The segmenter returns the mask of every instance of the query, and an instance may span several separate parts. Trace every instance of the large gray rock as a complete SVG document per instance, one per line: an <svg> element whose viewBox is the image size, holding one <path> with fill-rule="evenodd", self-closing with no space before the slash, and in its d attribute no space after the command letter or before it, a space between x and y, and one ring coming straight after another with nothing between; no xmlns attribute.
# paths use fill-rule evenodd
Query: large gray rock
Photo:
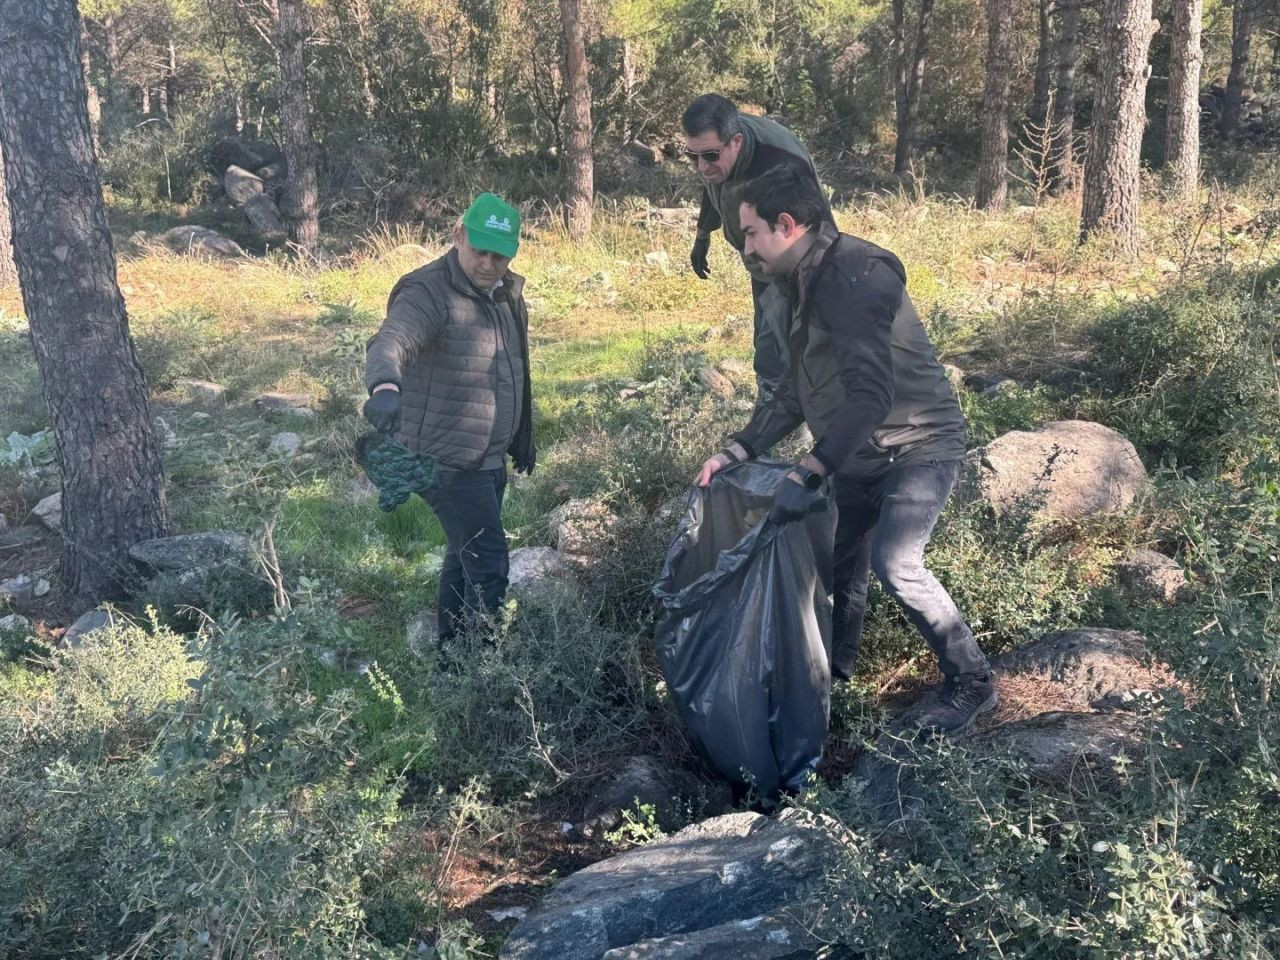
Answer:
<svg viewBox="0 0 1280 960"><path fill-rule="evenodd" d="M279 147L267 142L247 137L229 136L218 141L213 147L209 156L214 170L224 170L233 165L248 170L254 170L283 159L283 153Z"/></svg>
<svg viewBox="0 0 1280 960"><path fill-rule="evenodd" d="M1133 548L1116 564L1116 576L1118 584L1135 599L1167 603L1174 603L1189 596L1190 588L1182 567L1173 559L1148 548Z"/></svg>
<svg viewBox="0 0 1280 960"><path fill-rule="evenodd" d="M585 868L557 885L514 929L499 954L507 960L599 960L603 957L694 957L702 954L682 949L674 937L688 937L701 931L708 942L741 935L736 958L802 956L818 947L812 940L804 940L801 926L787 927L785 921L760 919L778 917L790 906L799 911L807 895L821 882L827 864L840 846L833 828L793 809L774 820L754 813L733 813L688 827L674 835ZM748 953L764 932L767 943L769 931L786 929L793 940L790 953Z"/></svg>
<svg viewBox="0 0 1280 960"><path fill-rule="evenodd" d="M306 393L286 393L272 392L261 395L254 400L254 404L258 411L265 416L279 415L296 416L307 418L314 417L315 413L310 395Z"/></svg>
<svg viewBox="0 0 1280 960"><path fill-rule="evenodd" d="M289 458L297 454L301 448L302 442L298 434L291 432L280 432L271 437L268 448L268 454L280 458Z"/></svg>
<svg viewBox="0 0 1280 960"><path fill-rule="evenodd" d="M984 752L1007 754L1025 763L1029 774L1041 782L1068 781L1075 770L1083 768L1110 770L1114 757L1126 755L1132 759L1142 753L1145 736L1142 718L1132 713L1106 712L1049 711L1020 722L999 727L982 738L980 745Z"/></svg>
<svg viewBox="0 0 1280 960"><path fill-rule="evenodd" d="M652 806L657 824L664 829L669 829L677 823L679 787L667 766L650 756L628 757L620 770L594 790L585 807L583 820L579 828L584 835L594 837L616 829L624 822L624 813L645 806Z"/></svg>
<svg viewBox="0 0 1280 960"><path fill-rule="evenodd" d="M130 558L154 572L182 573L223 564L249 564L251 553L249 542L242 534L225 531L211 531L147 540L133 545L129 550Z"/></svg>
<svg viewBox="0 0 1280 960"><path fill-rule="evenodd" d="M558 551L549 547L522 547L511 551L509 559L508 589L511 594L528 598L546 597L555 592L571 589L575 580L574 570Z"/></svg>
<svg viewBox="0 0 1280 960"><path fill-rule="evenodd" d="M815 940L799 921L784 911L726 923L688 933L676 934L610 950L603 954L601 960L785 960L804 960L818 956Z"/></svg>
<svg viewBox="0 0 1280 960"><path fill-rule="evenodd" d="M214 407L221 406L225 403L225 397L226 389L223 385L209 381L189 379L180 379L175 381L175 385L182 389L193 403Z"/></svg>
<svg viewBox="0 0 1280 960"><path fill-rule="evenodd" d="M1013 431L970 453L971 482L976 481L978 492L998 512L1025 508L1045 516L1066 519L1124 512L1151 483L1133 445L1122 435L1103 425L1086 421L1056 421L1034 432Z"/></svg>
<svg viewBox="0 0 1280 960"><path fill-rule="evenodd" d="M241 258L247 256L246 252L234 241L213 230L204 227L192 225L184 225L169 229L160 235L159 239L170 249L176 253L192 256L202 256L211 258L230 259Z"/></svg>
<svg viewBox="0 0 1280 960"><path fill-rule="evenodd" d="M54 532L61 532L62 518L62 507L61 492L57 492L40 500L32 510L32 514L43 527Z"/></svg>
<svg viewBox="0 0 1280 960"><path fill-rule="evenodd" d="M240 206L257 233L265 239L272 240L282 239L286 231L282 217L274 200L266 194L259 194L249 198Z"/></svg>
<svg viewBox="0 0 1280 960"><path fill-rule="evenodd" d="M48 580L27 574L22 574L0 582L0 601L23 604L30 602L34 599L45 595L51 590Z"/></svg>
<svg viewBox="0 0 1280 960"><path fill-rule="evenodd" d="M31 622L28 618L18 614L10 614L0 618L0 632L20 632L30 630Z"/></svg>
<svg viewBox="0 0 1280 960"><path fill-rule="evenodd" d="M232 164L226 169L223 180L224 190L228 198L238 205L242 206L251 198L262 194L264 190L263 180L248 170Z"/></svg>
<svg viewBox="0 0 1280 960"><path fill-rule="evenodd" d="M83 644L90 635L111 626L114 622L112 614L108 609L96 608L86 612L75 621L65 632L62 638L63 644L68 647L77 647Z"/></svg>

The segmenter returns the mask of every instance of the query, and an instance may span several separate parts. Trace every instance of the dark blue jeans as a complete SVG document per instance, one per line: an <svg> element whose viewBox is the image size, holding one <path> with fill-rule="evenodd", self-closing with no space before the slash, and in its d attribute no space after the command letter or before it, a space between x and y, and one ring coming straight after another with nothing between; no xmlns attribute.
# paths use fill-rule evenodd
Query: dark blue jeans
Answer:
<svg viewBox="0 0 1280 960"><path fill-rule="evenodd" d="M488 470L440 470L438 486L422 495L441 522L447 541L446 555L439 578L438 621L441 641L449 641L480 613L495 613L503 603L508 582L509 560L507 543L501 520L501 506L506 483L506 468Z"/></svg>
<svg viewBox="0 0 1280 960"><path fill-rule="evenodd" d="M883 586L898 602L939 659L940 670L948 677L988 674L990 666L951 597L924 564L924 552L940 514L960 473L960 461L935 461L899 466L885 458L883 468L865 477L852 478L835 474L834 495L839 513L835 542L833 634L833 672L848 678L854 669L865 616L870 571L874 571Z"/></svg>

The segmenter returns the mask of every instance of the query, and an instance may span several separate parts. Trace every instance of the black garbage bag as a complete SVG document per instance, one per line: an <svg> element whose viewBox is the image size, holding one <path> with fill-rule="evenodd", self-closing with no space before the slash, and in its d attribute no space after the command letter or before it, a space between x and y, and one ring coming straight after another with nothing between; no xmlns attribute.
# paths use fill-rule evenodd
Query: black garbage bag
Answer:
<svg viewBox="0 0 1280 960"><path fill-rule="evenodd" d="M393 510L415 493L422 493L436 486L438 475L437 463L434 459L412 451L384 432L370 432L359 437L355 444L356 460L379 491L379 507L387 513Z"/></svg>
<svg viewBox="0 0 1280 960"><path fill-rule="evenodd" d="M800 788L819 761L828 730L830 691L832 548L837 514L823 494L814 494L814 509L805 520L781 525L768 519L774 489L791 465L780 461L758 460L733 465L715 474L708 488L694 490L654 592L662 608L656 629L657 651L668 686L696 744L716 770L731 781L752 785L763 798Z"/></svg>

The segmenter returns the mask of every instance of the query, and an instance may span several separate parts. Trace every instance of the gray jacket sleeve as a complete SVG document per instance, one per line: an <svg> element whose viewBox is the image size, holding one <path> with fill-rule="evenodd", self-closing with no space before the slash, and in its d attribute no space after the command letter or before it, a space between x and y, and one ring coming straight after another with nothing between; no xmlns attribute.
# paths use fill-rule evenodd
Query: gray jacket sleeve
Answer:
<svg viewBox="0 0 1280 960"><path fill-rule="evenodd" d="M369 391L382 384L391 383L403 389L402 379L404 370L412 364L422 350L430 345L439 335L444 323L444 313L426 286L421 284L410 284L393 292L388 308L386 319L378 331L367 343L365 381Z"/></svg>

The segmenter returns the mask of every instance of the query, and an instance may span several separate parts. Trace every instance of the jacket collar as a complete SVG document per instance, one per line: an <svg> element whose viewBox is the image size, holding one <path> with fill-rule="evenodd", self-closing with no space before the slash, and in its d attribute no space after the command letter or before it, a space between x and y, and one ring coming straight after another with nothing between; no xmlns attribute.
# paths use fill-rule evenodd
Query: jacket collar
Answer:
<svg viewBox="0 0 1280 960"><path fill-rule="evenodd" d="M444 257L448 270L451 284L456 291L477 300L488 299L472 283L463 270L455 247L451 247ZM506 295L514 302L520 299L524 284L524 278L509 269L498 292L499 296Z"/></svg>
<svg viewBox="0 0 1280 960"><path fill-rule="evenodd" d="M833 224L823 221L817 229L814 242L789 274L778 278L774 281L796 305L797 310L802 310L809 291L837 242L840 234Z"/></svg>

